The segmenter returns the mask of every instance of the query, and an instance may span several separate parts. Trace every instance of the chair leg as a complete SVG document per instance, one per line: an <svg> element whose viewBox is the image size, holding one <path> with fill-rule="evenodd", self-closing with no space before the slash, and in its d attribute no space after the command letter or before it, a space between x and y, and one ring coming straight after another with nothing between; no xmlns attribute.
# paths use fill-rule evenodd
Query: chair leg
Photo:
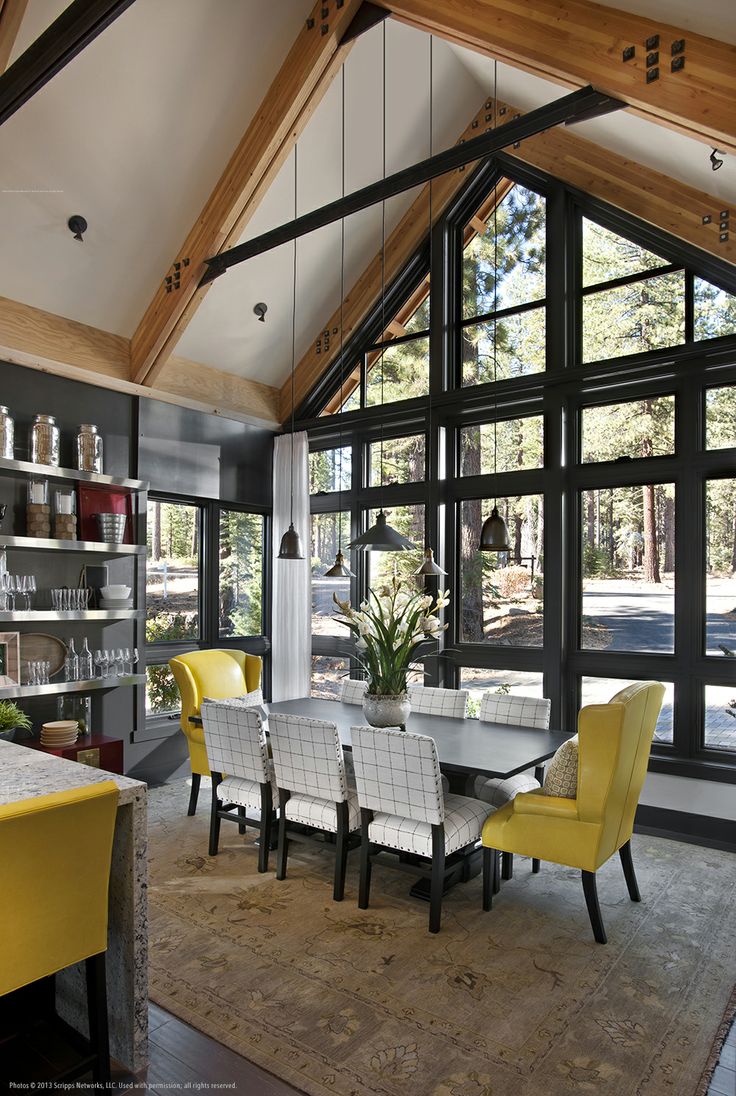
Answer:
<svg viewBox="0 0 736 1096"><path fill-rule="evenodd" d="M482 852L482 880L483 910L488 911L492 909L492 904L497 854L495 849L488 848L484 846Z"/></svg>
<svg viewBox="0 0 736 1096"><path fill-rule="evenodd" d="M244 807L238 807L237 812L239 817L242 821L238 824L238 831L240 835L244 835L246 832L246 826L245 819L246 813Z"/></svg>
<svg viewBox="0 0 736 1096"><path fill-rule="evenodd" d="M498 850L494 850L495 852L493 859L492 886L493 894L499 894L501 887L501 854Z"/></svg>
<svg viewBox="0 0 736 1096"><path fill-rule="evenodd" d="M337 827L335 855L335 870L333 896L333 901L343 901L344 895L345 881L347 862L349 827L349 815L347 802L336 803L337 819Z"/></svg>
<svg viewBox="0 0 736 1096"><path fill-rule="evenodd" d="M286 807L289 797L289 793L283 789L279 789L279 799L280 805L279 826L278 830L279 834L277 857L277 864L276 879L281 880L286 879L286 873L288 853L287 821L286 814Z"/></svg>
<svg viewBox="0 0 736 1096"><path fill-rule="evenodd" d="M619 850L619 854L630 898L634 902L641 902L641 897L635 873L632 857L630 841L627 841Z"/></svg>
<svg viewBox="0 0 736 1096"><path fill-rule="evenodd" d="M93 1080L100 1086L99 1091L103 1091L110 1081L110 1056L107 1002L105 953L102 952L85 960L89 1031L91 1048L95 1058L93 1069Z"/></svg>
<svg viewBox="0 0 736 1096"><path fill-rule="evenodd" d="M513 854L508 852L502 852L502 877L505 881L513 879Z"/></svg>
<svg viewBox="0 0 736 1096"><path fill-rule="evenodd" d="M540 869L540 863L541 865L540 859L536 858L532 858L532 872L535 874L539 873Z"/></svg>
<svg viewBox="0 0 736 1096"><path fill-rule="evenodd" d="M368 909L369 901L372 868L370 860L369 828L373 815L371 810L361 808L361 840L360 863L359 898L358 904L360 909Z"/></svg>
<svg viewBox="0 0 736 1096"><path fill-rule="evenodd" d="M263 873L268 872L268 867L271 838L271 827L273 812L272 790L271 783L261 784L261 797L258 866L258 872Z"/></svg>
<svg viewBox="0 0 736 1096"><path fill-rule="evenodd" d="M444 827L440 825L432 825L432 857L430 889L429 933L438 933L441 925L441 913L445 871L445 842Z"/></svg>
<svg viewBox="0 0 736 1096"><path fill-rule="evenodd" d="M196 811L197 804L201 781L201 775L197 773L192 773L192 780L189 803L187 813L188 816L194 816Z"/></svg>
<svg viewBox="0 0 736 1096"><path fill-rule="evenodd" d="M601 915L597 892L596 873L582 870L582 883L587 907L595 940L601 944L607 943L607 938Z"/></svg>
<svg viewBox="0 0 736 1096"><path fill-rule="evenodd" d="M221 773L212 773L212 794L210 826L209 847L208 851L210 856L217 855L219 842L220 828L220 821L219 812L222 808L222 804L218 797L217 790L222 779Z"/></svg>

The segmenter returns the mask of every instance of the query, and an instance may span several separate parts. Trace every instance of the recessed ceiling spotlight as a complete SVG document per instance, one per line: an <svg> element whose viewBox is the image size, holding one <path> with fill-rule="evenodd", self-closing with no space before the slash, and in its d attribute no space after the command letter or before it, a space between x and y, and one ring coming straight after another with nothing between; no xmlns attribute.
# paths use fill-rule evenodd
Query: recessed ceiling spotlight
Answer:
<svg viewBox="0 0 736 1096"><path fill-rule="evenodd" d="M711 165L713 171L716 171L722 167L724 160L720 158L717 154L720 150L713 148L709 158ZM723 152L722 155L726 155Z"/></svg>
<svg viewBox="0 0 736 1096"><path fill-rule="evenodd" d="M263 302L259 302L254 306L253 311L258 318L260 322L265 322L265 315L268 308L267 304Z"/></svg>
<svg viewBox="0 0 736 1096"><path fill-rule="evenodd" d="M72 215L67 222L70 230L76 240L83 241L83 233L88 229L88 224L85 218L80 215Z"/></svg>

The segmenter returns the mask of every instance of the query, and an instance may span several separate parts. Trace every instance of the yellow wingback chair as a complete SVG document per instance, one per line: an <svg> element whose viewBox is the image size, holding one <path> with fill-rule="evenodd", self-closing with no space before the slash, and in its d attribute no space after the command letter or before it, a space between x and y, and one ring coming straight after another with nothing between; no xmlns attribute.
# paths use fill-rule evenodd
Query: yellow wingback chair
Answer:
<svg viewBox="0 0 736 1096"><path fill-rule="evenodd" d="M188 717L200 714L201 699L206 696L215 699L231 698L257 689L261 683L262 658L234 649L222 650L198 650L175 657L169 663L180 693L181 701L181 728L187 739L189 750L192 775L192 787L187 815L194 815L202 776L210 776L210 771L205 744L203 728L190 723Z"/></svg>
<svg viewBox="0 0 736 1096"><path fill-rule="evenodd" d="M553 797L537 791L523 793L488 818L483 829L483 909L491 909L493 892L498 890L498 852L516 853L580 869L587 906L596 942L607 942L597 897L596 870L618 850L631 901L641 901L633 865L630 843L638 800L644 783L652 740L665 688L658 682L640 682L619 691L608 704L586 706L580 711L578 721L578 769L576 798Z"/></svg>
<svg viewBox="0 0 736 1096"><path fill-rule="evenodd" d="M90 1053L64 1080L81 1076L92 1068L94 1081L102 1083L110 1080L109 1043L106 995L105 954L107 947L108 893L113 837L119 790L111 780L0 806L0 959L0 995L9 994L84 960L86 967ZM12 1077L13 1082L29 1081L29 1077Z"/></svg>

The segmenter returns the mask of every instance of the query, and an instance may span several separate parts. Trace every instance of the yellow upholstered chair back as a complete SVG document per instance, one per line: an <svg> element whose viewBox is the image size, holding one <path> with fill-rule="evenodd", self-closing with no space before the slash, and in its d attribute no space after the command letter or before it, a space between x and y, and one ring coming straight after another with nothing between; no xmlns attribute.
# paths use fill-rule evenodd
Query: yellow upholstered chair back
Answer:
<svg viewBox="0 0 736 1096"><path fill-rule="evenodd" d="M181 703L181 728L188 740L192 767L192 772L208 776L210 772L204 743L204 735L201 727L195 727L188 722L190 716L199 714L203 697L222 699L240 695L258 688L261 680L262 662L261 657L234 650L199 650L177 656L168 662L180 691Z"/></svg>
<svg viewBox="0 0 736 1096"><path fill-rule="evenodd" d="M597 860L602 863L631 838L636 809L646 775L651 745L664 694L664 686L657 682L641 682L630 686L616 694L608 704L587 706L580 711L578 723L579 755L577 798L578 816L581 821L596 824L601 828Z"/></svg>
<svg viewBox="0 0 736 1096"><path fill-rule="evenodd" d="M118 790L113 781L109 781L0 806L0 994L4 995L101 952L107 949L108 889Z"/></svg>

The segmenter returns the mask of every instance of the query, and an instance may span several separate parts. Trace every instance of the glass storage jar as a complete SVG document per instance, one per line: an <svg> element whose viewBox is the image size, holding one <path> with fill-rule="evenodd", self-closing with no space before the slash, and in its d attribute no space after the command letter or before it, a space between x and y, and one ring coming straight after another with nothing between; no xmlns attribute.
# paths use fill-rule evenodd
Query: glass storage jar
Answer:
<svg viewBox="0 0 736 1096"><path fill-rule="evenodd" d="M96 426L92 424L80 424L79 431L76 441L76 466L78 470L102 473L103 469L103 439L99 434Z"/></svg>
<svg viewBox="0 0 736 1096"><path fill-rule="evenodd" d="M37 414L31 428L30 447L31 455L30 459L34 463L59 467L59 454L60 432L53 415Z"/></svg>

